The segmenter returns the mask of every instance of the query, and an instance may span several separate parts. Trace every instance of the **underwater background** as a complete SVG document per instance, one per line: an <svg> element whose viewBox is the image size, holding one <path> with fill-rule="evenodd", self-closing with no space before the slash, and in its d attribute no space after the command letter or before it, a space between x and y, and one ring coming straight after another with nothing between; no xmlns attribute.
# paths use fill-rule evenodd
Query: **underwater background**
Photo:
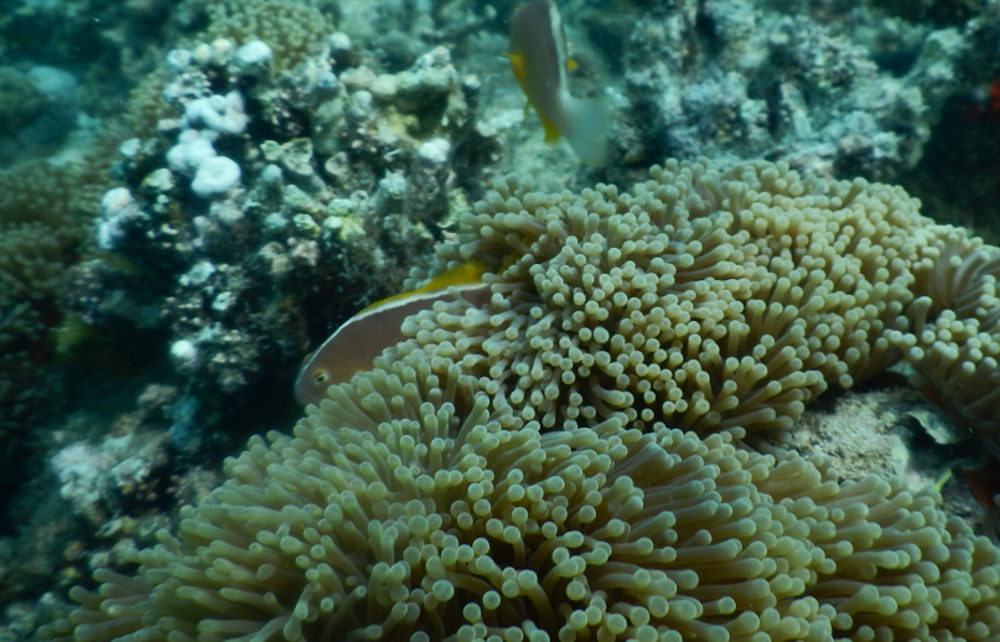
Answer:
<svg viewBox="0 0 1000 642"><path fill-rule="evenodd" d="M357 311L471 257L446 248L472 242L460 229L470 212L506 212L490 198L496 185L525 185L549 194L582 194L602 182L627 188L647 180L650 167L672 158L721 169L761 160L817 180L855 179L898 185L921 201L920 215L982 237L983 279L995 281L1000 225L1000 0L639 1L569 0L557 2L572 70L567 72L572 94L602 100L610 116L599 123L609 154L601 167L582 164L567 141L545 142L543 124L511 72L510 20L522 3L412 0L124 0L8 0L0 5L0 605L0 640L48 639L66 633L74 585L95 589L94 569L137 570L135 551L156 545L160 530L177 531L183 505L200 503L229 476L222 460L239 454L253 435L290 430L304 413L292 394L302 360ZM939 494L932 509L967 526L945 528L984 557L977 581L997 587L996 518L996 444L1000 424L990 340L999 336L983 319L974 359L982 399L905 367L872 367L854 381L814 389L756 442L732 433L736 446L780 458L779 448L828 458L822 479L844 484L874 474L901 480L898 492ZM952 639L1000 639L1000 599L993 587L972 600L989 611ZM816 608L804 620L828 618L837 635L813 628L808 639L896 639ZM341 639L288 626L266 630L271 639ZM677 626L678 639L731 639L703 628ZM668 426L704 434L700 423L655 416ZM742 621L725 635L746 640L756 629ZM734 607L717 606L707 625L721 626ZM117 628L94 628L81 639L113 639ZM623 620L610 620L606 635L629 638ZM560 40L547 23L529 37ZM496 188L508 198L529 201L518 189ZM771 632L771 639L807 639L806 634ZM506 270L517 245L490 268ZM708 193L691 186L692 203ZM767 610L749 598L747 612ZM961 370L964 351L947 368ZM540 623L554 637L560 626Z"/></svg>

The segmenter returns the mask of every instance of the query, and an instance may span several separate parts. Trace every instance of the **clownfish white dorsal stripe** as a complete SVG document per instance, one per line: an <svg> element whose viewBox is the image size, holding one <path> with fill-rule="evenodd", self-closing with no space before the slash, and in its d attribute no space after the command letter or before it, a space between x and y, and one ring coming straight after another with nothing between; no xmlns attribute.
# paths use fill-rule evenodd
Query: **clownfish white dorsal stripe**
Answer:
<svg viewBox="0 0 1000 642"><path fill-rule="evenodd" d="M570 94L567 70L572 63L567 57L565 38L560 16L556 7L550 0L536 0L519 8L511 22L509 59L514 74L529 102L540 116L545 132L545 141L551 143L563 136L567 139L577 155L585 164L601 166L607 163L610 111L606 102L599 98L593 99L575 98Z"/></svg>
<svg viewBox="0 0 1000 642"><path fill-rule="evenodd" d="M456 295L475 305L485 305L490 295L490 285L480 279L486 270L486 265L471 261L443 273L416 290L395 295L371 304L357 313L335 331L312 353L306 358L295 382L294 391L296 400L303 405L319 403L325 396L329 386L348 381L355 372L371 368L373 361L384 349L406 339L400 327L408 316L429 308L437 301L455 300Z"/></svg>

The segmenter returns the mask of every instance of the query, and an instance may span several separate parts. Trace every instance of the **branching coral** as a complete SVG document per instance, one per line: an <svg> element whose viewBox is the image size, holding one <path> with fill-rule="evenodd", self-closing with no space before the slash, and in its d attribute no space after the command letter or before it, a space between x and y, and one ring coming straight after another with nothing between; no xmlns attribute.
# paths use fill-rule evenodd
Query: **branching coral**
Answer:
<svg viewBox="0 0 1000 642"><path fill-rule="evenodd" d="M0 226L0 373L0 433L10 437L10 430L22 430L21 424L40 395L36 388L40 375L31 353L44 341L47 331L44 317L53 308L49 299L56 294L62 274L59 248L46 226L25 224L14 226Z"/></svg>
<svg viewBox="0 0 1000 642"><path fill-rule="evenodd" d="M28 429L32 415L46 398L45 375L39 368L39 357L43 355L49 330L47 324L55 309L52 300L59 290L63 276L62 257L59 245L48 226L37 223L5 224L0 214L0 481L7 483L19 468L16 463L23 458L21 439Z"/></svg>
<svg viewBox="0 0 1000 642"><path fill-rule="evenodd" d="M962 345L958 356L936 348L924 371L939 372L941 361L970 355L986 368L989 351L946 323L950 315L974 326L994 320L988 249L954 229L931 224L901 190L864 183L803 181L783 167L759 163L720 170L704 163L669 163L628 193L605 186L578 194L531 194L506 181L466 221L458 244L442 250L440 269L473 257L492 265L493 298L484 310L460 299L410 318L403 329L412 336L347 383L332 387L288 436L272 432L225 465L230 479L197 506L185 508L177 534L161 532L159 546L134 552L135 576L98 569L98 591L73 590L79 609L44 634L84 640L129 639L484 639L795 640L989 640L1000 636L1000 550L940 509L933 489L912 494L901 480L873 475L841 484L825 459L757 453L737 445L749 429L790 426L808 400L830 384L849 386L905 354L914 361L927 332Z"/></svg>
<svg viewBox="0 0 1000 642"><path fill-rule="evenodd" d="M95 155L77 162L58 165L43 161L28 161L0 171L0 224L43 223L50 227L49 235L55 237L64 245L72 245L78 242L91 217L96 214L102 188L106 186L108 179L104 174L107 165ZM105 147L109 141L101 141L100 146Z"/></svg>
<svg viewBox="0 0 1000 642"><path fill-rule="evenodd" d="M47 349L48 335L57 312L56 297L62 286L66 265L78 247L91 206L86 199L97 197L102 181L97 178L98 170L82 164L54 166L44 162L34 161L13 166L0 172L0 430L21 429L33 403L45 394L38 386L41 376L37 366Z"/></svg>

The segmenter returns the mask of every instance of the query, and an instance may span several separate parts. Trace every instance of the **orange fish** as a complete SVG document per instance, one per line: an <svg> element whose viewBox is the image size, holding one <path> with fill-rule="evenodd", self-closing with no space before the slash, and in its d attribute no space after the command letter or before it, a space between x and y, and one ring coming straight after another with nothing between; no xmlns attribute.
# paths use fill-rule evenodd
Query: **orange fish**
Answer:
<svg viewBox="0 0 1000 642"><path fill-rule="evenodd" d="M364 308L338 328L330 337L305 359L294 386L295 398L302 404L317 403L325 397L328 386L348 381L354 373L370 368L374 359L386 348L404 340L401 327L407 317L422 310L431 308L436 301L447 301L459 296L474 304L484 305L490 296L490 286L481 280L487 266L475 261L470 261L439 275L420 288L383 299Z"/></svg>

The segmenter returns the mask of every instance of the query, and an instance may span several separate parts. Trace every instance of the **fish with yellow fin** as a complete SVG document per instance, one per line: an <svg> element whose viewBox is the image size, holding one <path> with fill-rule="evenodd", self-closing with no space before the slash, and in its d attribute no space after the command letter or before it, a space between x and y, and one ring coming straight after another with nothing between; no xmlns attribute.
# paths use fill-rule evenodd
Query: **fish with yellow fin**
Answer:
<svg viewBox="0 0 1000 642"><path fill-rule="evenodd" d="M570 93L567 71L575 65L567 56L565 37L559 12L551 0L536 0L519 8L512 20L510 32L510 51L506 56L510 61L513 73L531 105L541 118L545 133L545 142L553 143L562 136L567 139L577 155L585 164L601 166L608 162L608 134L610 111L606 102L599 98L576 98Z"/></svg>
<svg viewBox="0 0 1000 642"><path fill-rule="evenodd" d="M401 329L404 320L409 316L432 306L437 301L453 300L458 295L474 305L485 305L490 296L490 285L481 279L488 267L479 261L469 261L439 275L418 289L394 295L376 302L364 308L339 327L330 337L305 359L294 385L295 399L302 404L318 403L325 397L328 386L348 381L354 373L370 368L374 359L386 348L406 339Z"/></svg>

